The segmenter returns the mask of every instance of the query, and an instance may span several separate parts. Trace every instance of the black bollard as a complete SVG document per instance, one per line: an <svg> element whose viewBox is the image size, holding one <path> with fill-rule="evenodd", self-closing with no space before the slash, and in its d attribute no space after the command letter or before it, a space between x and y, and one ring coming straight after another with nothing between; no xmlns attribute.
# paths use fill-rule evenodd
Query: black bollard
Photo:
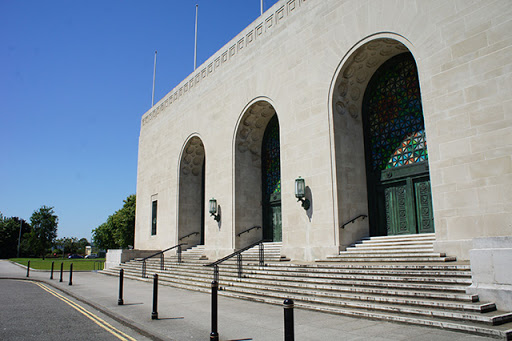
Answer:
<svg viewBox="0 0 512 341"><path fill-rule="evenodd" d="M69 282L70 287L72 284L73 267L73 263L71 263L70 266Z"/></svg>
<svg viewBox="0 0 512 341"><path fill-rule="evenodd" d="M123 297L123 284L124 270L122 269L120 270L119 279L119 292L118 305L122 305L124 304Z"/></svg>
<svg viewBox="0 0 512 341"><path fill-rule="evenodd" d="M293 313L294 303L292 299L286 299L284 302L284 340L287 341L294 341L294 317Z"/></svg>
<svg viewBox="0 0 512 341"><path fill-rule="evenodd" d="M29 259L27 266L27 272L26 277L29 277L30 265L30 261Z"/></svg>
<svg viewBox="0 0 512 341"><path fill-rule="evenodd" d="M212 293L211 302L211 327L210 340L213 341L217 341L219 340L219 336L217 328L218 326L218 302L217 298L218 286L218 282L214 280L211 284Z"/></svg>
<svg viewBox="0 0 512 341"><path fill-rule="evenodd" d="M60 273L60 278L59 282L63 282L63 262L61 262Z"/></svg>
<svg viewBox="0 0 512 341"><path fill-rule="evenodd" d="M154 275L153 290L153 310L151 315L151 319L154 320L158 319L157 305L158 297L158 275L156 274Z"/></svg>
<svg viewBox="0 0 512 341"><path fill-rule="evenodd" d="M50 279L53 280L54 265L54 263L52 260L51 269L51 274Z"/></svg>

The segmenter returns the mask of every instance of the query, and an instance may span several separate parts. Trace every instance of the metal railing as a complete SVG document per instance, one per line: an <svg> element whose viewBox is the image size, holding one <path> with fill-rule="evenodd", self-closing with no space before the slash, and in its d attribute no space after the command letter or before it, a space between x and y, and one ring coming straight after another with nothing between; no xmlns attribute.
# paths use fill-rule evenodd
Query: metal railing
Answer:
<svg viewBox="0 0 512 341"><path fill-rule="evenodd" d="M142 278L147 278L146 273L146 262L147 260L156 256L160 255L160 270L163 271L164 269L164 253L173 249L177 248L178 263L182 262L181 258L182 250L182 245L187 245L187 243L181 243L176 245L175 245L162 251L160 251L154 254L140 260L138 260L143 262L142 267Z"/></svg>
<svg viewBox="0 0 512 341"><path fill-rule="evenodd" d="M236 235L238 237L240 237L242 234L247 233L254 229L261 229L261 226L254 226L252 227L247 229L241 232Z"/></svg>
<svg viewBox="0 0 512 341"><path fill-rule="evenodd" d="M368 216L364 214L361 214L356 217L348 221L340 226L340 228L344 229L345 226L351 223L354 223L357 219L362 218L363 220Z"/></svg>
<svg viewBox="0 0 512 341"><path fill-rule="evenodd" d="M219 277L219 264L236 256L237 258L238 278L242 278L242 253L247 250L252 248L257 245L259 245L259 266L264 266L264 246L265 238L258 241L228 255L212 263L203 265L209 267L213 267L214 271L214 281L218 281Z"/></svg>
<svg viewBox="0 0 512 341"><path fill-rule="evenodd" d="M180 238L179 237L179 241L180 241L189 237L193 235L199 235L199 232L194 232L190 233Z"/></svg>

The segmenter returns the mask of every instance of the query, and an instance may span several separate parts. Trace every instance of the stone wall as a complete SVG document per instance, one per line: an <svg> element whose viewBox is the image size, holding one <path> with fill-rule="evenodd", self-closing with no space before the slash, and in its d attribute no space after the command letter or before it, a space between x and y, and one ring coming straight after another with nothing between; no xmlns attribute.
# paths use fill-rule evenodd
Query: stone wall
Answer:
<svg viewBox="0 0 512 341"><path fill-rule="evenodd" d="M469 251L471 264L472 280L472 284L466 291L470 294L478 294L480 300L485 301L496 302L498 310L512 311L512 271L510 270L512 262L512 237L490 237L488 238L477 238L473 240L473 249Z"/></svg>
<svg viewBox="0 0 512 341"><path fill-rule="evenodd" d="M150 250L116 249L109 249L106 254L105 269L114 267L118 266L122 263L127 262L136 258L143 258L151 255L158 252L158 250Z"/></svg>

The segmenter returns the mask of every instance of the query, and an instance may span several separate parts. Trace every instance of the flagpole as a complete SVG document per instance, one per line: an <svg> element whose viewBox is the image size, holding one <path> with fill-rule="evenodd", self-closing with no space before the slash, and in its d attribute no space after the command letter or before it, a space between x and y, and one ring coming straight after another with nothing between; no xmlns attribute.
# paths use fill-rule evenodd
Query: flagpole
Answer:
<svg viewBox="0 0 512 341"><path fill-rule="evenodd" d="M152 108L154 105L154 100L155 84L156 66L157 52L155 49L154 61L154 65L153 82L152 99Z"/></svg>
<svg viewBox="0 0 512 341"><path fill-rule="evenodd" d="M194 71L196 70L197 64L197 32L198 14L198 4L196 4L196 9L195 26L195 35L194 60Z"/></svg>

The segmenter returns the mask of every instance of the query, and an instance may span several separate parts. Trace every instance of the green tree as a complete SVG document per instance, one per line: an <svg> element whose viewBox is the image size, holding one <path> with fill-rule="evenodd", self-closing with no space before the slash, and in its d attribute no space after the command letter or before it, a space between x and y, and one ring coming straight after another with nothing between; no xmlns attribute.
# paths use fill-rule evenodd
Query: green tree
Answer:
<svg viewBox="0 0 512 341"><path fill-rule="evenodd" d="M134 243L135 217L136 199L136 195L129 195L124 201L123 207L108 218L106 222L102 224L92 231L93 237L93 242L95 246L101 249L126 248Z"/></svg>
<svg viewBox="0 0 512 341"><path fill-rule="evenodd" d="M41 208L33 213L30 219L33 230L31 236L30 235L34 253L42 255L43 260L48 249L53 243L57 235L58 218L53 209L53 207L42 206Z"/></svg>
<svg viewBox="0 0 512 341"><path fill-rule="evenodd" d="M75 237L65 237L61 238L55 240L53 245L58 248L62 250L63 255L68 253L75 254L85 254L85 246L90 245L86 238L79 239Z"/></svg>
<svg viewBox="0 0 512 341"><path fill-rule="evenodd" d="M109 249L114 249L119 247L115 244L114 233L114 226L112 222L111 215L106 222L102 224L92 231L93 244L100 249L106 250Z"/></svg>
<svg viewBox="0 0 512 341"><path fill-rule="evenodd" d="M8 218L3 216L0 211L0 259L7 258L12 258L17 256L18 252L18 240L20 236L20 224L21 226L21 238L22 242L26 237L27 239L32 227L24 220L17 217L12 217Z"/></svg>
<svg viewBox="0 0 512 341"><path fill-rule="evenodd" d="M86 238L82 238L78 240L76 244L77 246L77 253L81 254L85 254L85 250L86 246L90 245L90 244Z"/></svg>

